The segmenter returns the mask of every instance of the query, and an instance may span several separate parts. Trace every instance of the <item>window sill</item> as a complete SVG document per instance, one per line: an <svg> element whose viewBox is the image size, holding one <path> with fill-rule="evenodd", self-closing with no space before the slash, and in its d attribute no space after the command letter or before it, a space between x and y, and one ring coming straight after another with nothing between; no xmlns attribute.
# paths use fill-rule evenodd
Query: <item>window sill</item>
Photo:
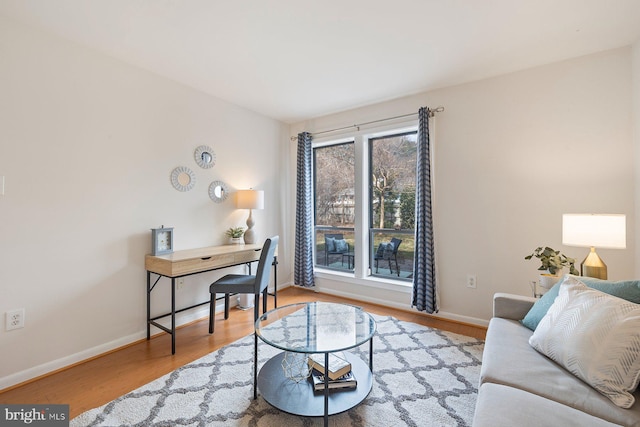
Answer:
<svg viewBox="0 0 640 427"><path fill-rule="evenodd" d="M406 294L411 294L413 287L412 282L396 280L389 278L384 278L373 276L362 277L362 278L355 277L353 273L349 273L315 267L315 275L317 278L358 285L388 290Z"/></svg>

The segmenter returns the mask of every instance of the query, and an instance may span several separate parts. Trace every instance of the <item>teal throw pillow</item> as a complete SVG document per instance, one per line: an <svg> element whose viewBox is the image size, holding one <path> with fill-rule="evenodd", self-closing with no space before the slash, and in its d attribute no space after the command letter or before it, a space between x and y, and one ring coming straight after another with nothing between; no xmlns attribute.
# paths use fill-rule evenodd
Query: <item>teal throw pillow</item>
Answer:
<svg viewBox="0 0 640 427"><path fill-rule="evenodd" d="M588 277L579 277L580 282L581 281L589 287L626 300L640 305L640 280L611 281Z"/></svg>
<svg viewBox="0 0 640 427"><path fill-rule="evenodd" d="M600 291L626 300L640 305L640 280L614 281L603 280L594 278L578 276L572 276L589 287ZM565 279L569 275L565 275L565 277L557 283L536 302L521 322L526 327L531 330L535 330L540 321L546 314L558 295L560 285Z"/></svg>
<svg viewBox="0 0 640 427"><path fill-rule="evenodd" d="M382 259L384 256L385 251L387 250L388 244L388 243L383 242L381 243L380 243L376 252L375 258L380 259Z"/></svg>
<svg viewBox="0 0 640 427"><path fill-rule="evenodd" d="M328 237L324 239L326 240L326 245L327 246L326 250L329 252L335 252L335 243L336 239L334 238Z"/></svg>
<svg viewBox="0 0 640 427"><path fill-rule="evenodd" d="M347 252L348 250L348 246L347 242L343 239L336 239L335 242L335 251L340 253Z"/></svg>
<svg viewBox="0 0 640 427"><path fill-rule="evenodd" d="M564 279L559 281L538 300L534 304L527 314L521 321L524 326L533 331L534 331L541 320L545 315L557 297L559 292L559 287Z"/></svg>

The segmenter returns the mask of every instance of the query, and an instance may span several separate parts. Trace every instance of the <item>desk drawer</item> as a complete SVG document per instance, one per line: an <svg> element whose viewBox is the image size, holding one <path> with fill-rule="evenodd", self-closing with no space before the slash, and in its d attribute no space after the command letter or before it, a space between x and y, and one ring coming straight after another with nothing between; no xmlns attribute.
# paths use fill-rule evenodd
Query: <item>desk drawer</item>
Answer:
<svg viewBox="0 0 640 427"><path fill-rule="evenodd" d="M145 262L146 270L169 277L176 277L231 266L248 262L259 261L261 251L251 250L245 251L222 253L215 253L210 256L206 254L202 254L202 256L193 256L189 253L187 258L177 259L172 255L158 257L147 255Z"/></svg>
<svg viewBox="0 0 640 427"><path fill-rule="evenodd" d="M198 272L226 266L234 263L234 254L226 254L224 255L219 255L208 257L189 259L173 262L172 271L172 275L174 276Z"/></svg>
<svg viewBox="0 0 640 427"><path fill-rule="evenodd" d="M261 251L246 251L244 252L240 252L235 254L234 257L234 261L238 263L244 262L248 262L259 261L260 257Z"/></svg>

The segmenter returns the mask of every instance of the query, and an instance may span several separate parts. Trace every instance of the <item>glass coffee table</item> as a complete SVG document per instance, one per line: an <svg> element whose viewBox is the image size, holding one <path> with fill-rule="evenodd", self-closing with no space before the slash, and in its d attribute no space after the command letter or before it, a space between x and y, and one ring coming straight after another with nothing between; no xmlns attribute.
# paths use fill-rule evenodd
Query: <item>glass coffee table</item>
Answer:
<svg viewBox="0 0 640 427"><path fill-rule="evenodd" d="M258 374L256 371L258 358L257 347L257 337L255 347L254 398L258 389L265 400L274 407L291 414L313 417L324 416L324 426L328 425L328 416L343 412L354 407L363 401L371 391L373 382L373 336L376 330L376 324L372 316L356 306L342 304L319 302L312 302L288 305L271 310L262 315L256 322L256 336L266 343L283 351L266 362ZM330 390L326 382L322 392L314 392L311 382L307 379L296 382L285 375L282 362L287 357L287 352L304 356L315 353L323 354L327 367L329 353L342 351L349 362L357 382L357 388L348 390ZM352 353L345 351L359 346L369 342L369 359L368 364Z"/></svg>

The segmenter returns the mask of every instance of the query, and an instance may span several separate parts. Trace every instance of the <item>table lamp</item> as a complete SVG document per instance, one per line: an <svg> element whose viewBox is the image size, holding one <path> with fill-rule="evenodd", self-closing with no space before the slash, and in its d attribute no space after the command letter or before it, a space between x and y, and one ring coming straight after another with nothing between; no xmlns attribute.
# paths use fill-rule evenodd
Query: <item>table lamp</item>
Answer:
<svg viewBox="0 0 640 427"><path fill-rule="evenodd" d="M247 226L247 229L244 234L244 240L245 244L251 244L255 243L255 232L253 228L255 222L252 217L252 209L264 209L264 191L250 189L248 190L239 190L237 193L237 208L242 209L249 209L249 216L246 222Z"/></svg>
<svg viewBox="0 0 640 427"><path fill-rule="evenodd" d="M607 266L596 253L595 247L603 248L626 249L626 216L622 214L563 214L562 243L569 246L590 247L590 252L581 264L581 275L603 279L607 279Z"/></svg>

